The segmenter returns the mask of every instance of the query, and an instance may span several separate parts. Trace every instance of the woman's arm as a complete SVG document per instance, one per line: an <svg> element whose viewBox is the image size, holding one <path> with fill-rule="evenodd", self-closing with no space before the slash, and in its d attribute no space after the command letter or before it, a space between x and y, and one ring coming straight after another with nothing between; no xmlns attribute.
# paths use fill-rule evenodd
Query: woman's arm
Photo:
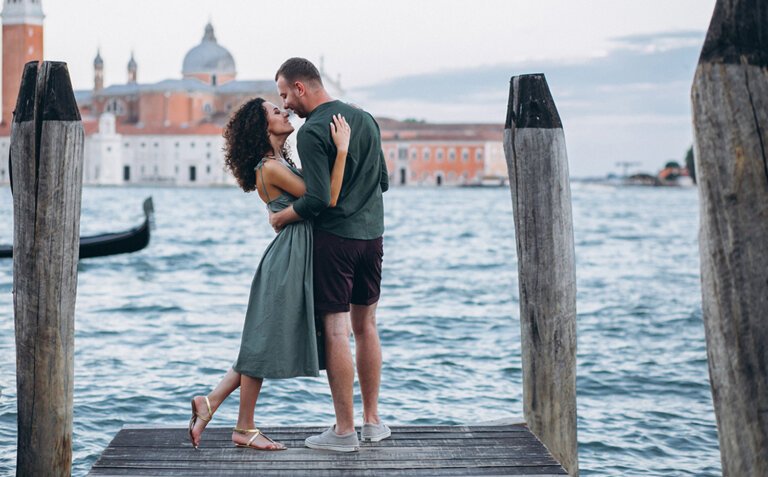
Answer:
<svg viewBox="0 0 768 477"><path fill-rule="evenodd" d="M345 166L351 133L350 128L342 114L338 114L333 116L333 121L330 125L332 137L337 149L337 153L331 174L330 195L330 200L329 207L335 207L337 203L343 180Z"/></svg>
<svg viewBox="0 0 768 477"><path fill-rule="evenodd" d="M274 160L266 160L262 166L265 184L261 185L266 189L274 187L290 194L295 197L299 197L303 196L306 190L304 181L286 167Z"/></svg>

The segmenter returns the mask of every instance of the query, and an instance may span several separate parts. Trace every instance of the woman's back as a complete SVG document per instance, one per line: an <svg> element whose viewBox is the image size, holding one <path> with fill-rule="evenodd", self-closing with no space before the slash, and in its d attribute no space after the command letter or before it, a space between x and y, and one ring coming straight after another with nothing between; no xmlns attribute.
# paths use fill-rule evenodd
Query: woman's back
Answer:
<svg viewBox="0 0 768 477"><path fill-rule="evenodd" d="M264 174L265 165L270 161L274 161L268 167L284 167L299 178L302 178L301 172L297 169L289 164L278 159L268 158L264 157L256 166L257 178L256 183L259 196L267 205L270 211L277 212L284 209L292 204L297 198L297 197L271 183L269 179L270 174Z"/></svg>

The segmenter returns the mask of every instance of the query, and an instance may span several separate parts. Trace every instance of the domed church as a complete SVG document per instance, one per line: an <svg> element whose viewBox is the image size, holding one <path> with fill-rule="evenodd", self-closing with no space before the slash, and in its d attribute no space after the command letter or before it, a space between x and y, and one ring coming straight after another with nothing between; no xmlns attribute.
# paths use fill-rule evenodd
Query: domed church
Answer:
<svg viewBox="0 0 768 477"><path fill-rule="evenodd" d="M205 33L201 43L193 48L186 54L183 63L182 72L183 78L195 78L214 86L234 80L236 75L236 71L234 59L227 49L218 44L214 32L213 26L209 22L205 28Z"/></svg>
<svg viewBox="0 0 768 477"><path fill-rule="evenodd" d="M229 114L247 99L259 95L277 102L276 88L273 80L237 80L235 61L230 52L217 41L213 25L207 23L201 42L188 51L183 60L180 79L169 79L149 84L138 84L138 63L132 54L127 66L126 83L104 87L103 82L105 61L98 52L94 61L94 87L92 91L77 91L77 98L82 112L94 119L105 113L114 113L117 126L131 126L154 134L181 129L207 131L214 125L223 126Z"/></svg>
<svg viewBox="0 0 768 477"><path fill-rule="evenodd" d="M229 51L218 43L213 26L210 22L205 26L201 41L187 52L181 64L181 77L152 83L139 83L140 60L132 54L126 65L125 83L104 86L105 60L98 50L93 62L93 89L74 91L86 133L83 171L85 184L205 186L216 185L235 185L234 178L224 169L222 130L232 112L250 98L260 95L280 105L273 79L255 80L238 80L235 60ZM449 185L482 183L489 177L498 183L506 177L501 125L485 124L438 124L406 122L377 117L382 133L382 144L392 185ZM41 0L2 0L2 95L0 121L0 157L8 157L10 145L10 123L25 62L43 59L44 17ZM343 99L345 95L338 80L327 77L321 57L318 65L324 84L333 97ZM8 184L10 175L6 162L0 160L0 185Z"/></svg>
<svg viewBox="0 0 768 477"><path fill-rule="evenodd" d="M132 54L126 65L124 83L105 85L104 76L105 66L110 60L97 51L93 63L93 88L74 91L85 131L83 178L85 184L206 186L235 184L233 177L224 167L222 130L233 111L250 98L258 95L280 104L273 79L241 80L237 78L236 62L231 53L218 42L213 25L209 22L204 28L201 41L187 52L181 63L181 77L150 83L140 83L141 59ZM10 147L11 119L25 62L43 60L44 18L42 0L2 0L2 100L0 104L0 157L8 157ZM336 81L324 74L321 60L319 65L325 86L333 96L340 98L346 96ZM6 162L0 160L0 185L8 184L11 175Z"/></svg>
<svg viewBox="0 0 768 477"><path fill-rule="evenodd" d="M104 60L98 51L93 63L94 73L94 89L74 92L82 115L87 137L84 170L84 183L101 184L131 184L205 185L234 184L234 179L223 167L222 130L232 112L249 99L259 95L280 105L274 80L238 80L235 61L231 53L217 41L213 25L209 22L205 27L201 42L187 52L182 63L181 78L149 83L138 83L139 64L133 53L126 67L126 83L104 86ZM344 96L338 82L324 76L324 84L338 96Z"/></svg>

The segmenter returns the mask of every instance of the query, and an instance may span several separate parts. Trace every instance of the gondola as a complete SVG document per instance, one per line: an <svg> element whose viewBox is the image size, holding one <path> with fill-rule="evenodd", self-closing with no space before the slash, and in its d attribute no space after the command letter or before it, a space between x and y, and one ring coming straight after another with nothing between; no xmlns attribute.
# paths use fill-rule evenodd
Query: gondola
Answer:
<svg viewBox="0 0 768 477"><path fill-rule="evenodd" d="M143 224L123 232L102 234L80 238L79 259L135 252L143 249L149 244L150 238L151 219L154 212L152 198L150 197L144 200L143 207L146 216ZM13 247L9 245L0 245L0 258L11 258L13 253Z"/></svg>

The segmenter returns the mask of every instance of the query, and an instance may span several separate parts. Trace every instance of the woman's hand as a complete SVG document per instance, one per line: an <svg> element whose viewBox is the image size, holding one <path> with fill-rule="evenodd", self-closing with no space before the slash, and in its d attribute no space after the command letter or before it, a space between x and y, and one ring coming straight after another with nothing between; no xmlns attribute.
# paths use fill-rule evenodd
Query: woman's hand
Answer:
<svg viewBox="0 0 768 477"><path fill-rule="evenodd" d="M344 117L340 114L333 115L333 122L330 123L331 133L332 138L336 146L337 151L346 153L348 150L351 134L351 130Z"/></svg>

